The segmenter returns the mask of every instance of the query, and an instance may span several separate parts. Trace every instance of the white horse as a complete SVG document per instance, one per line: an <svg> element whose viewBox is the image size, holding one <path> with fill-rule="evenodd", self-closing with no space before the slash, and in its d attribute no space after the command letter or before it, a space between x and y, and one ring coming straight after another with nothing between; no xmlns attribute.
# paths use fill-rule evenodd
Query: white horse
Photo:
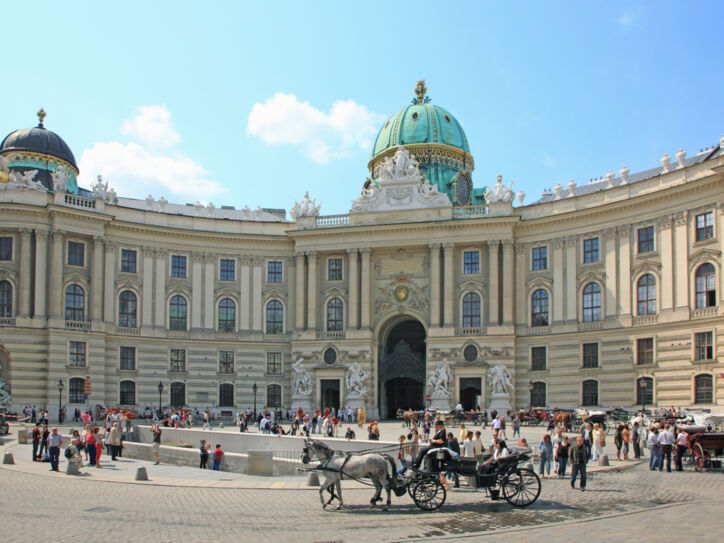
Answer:
<svg viewBox="0 0 724 543"><path fill-rule="evenodd" d="M341 509L343 505L341 486L342 478L359 480L364 479L370 479L375 487L376 491L370 502L370 508L374 507L377 502L382 500L381 494L383 487L387 494L387 501L383 509L388 510L391 500L392 478L395 474L395 463L391 456L373 453L361 454L348 453L344 455L339 455L324 443L315 439L306 438L302 457L302 461L305 465L312 461L319 461L320 463L316 469L324 474L325 480L319 490L321 503L324 509L336 498L340 501L337 509ZM330 495L329 499L325 502L323 494L326 489ZM387 470L391 467L391 473ZM335 485L337 493L334 492Z"/></svg>

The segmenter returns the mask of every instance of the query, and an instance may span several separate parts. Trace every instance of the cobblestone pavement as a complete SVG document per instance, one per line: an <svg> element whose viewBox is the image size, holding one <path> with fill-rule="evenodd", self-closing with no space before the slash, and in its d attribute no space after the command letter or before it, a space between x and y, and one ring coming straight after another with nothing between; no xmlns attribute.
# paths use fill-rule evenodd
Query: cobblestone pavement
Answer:
<svg viewBox="0 0 724 543"><path fill-rule="evenodd" d="M440 511L429 513L418 510L408 496L394 498L391 511L369 510L370 489L345 488L346 509L329 513L322 510L316 492L304 490L190 488L130 485L68 477L55 477L0 469L0 524L4 541L9 543L42 539L60 542L91 538L95 541L219 541L309 542L324 541L412 541L465 538L488 541L539 541L556 533L556 541L608 541L623 534L638 541L688 541L716 540L724 527L721 498L724 493L723 473L651 473L644 464L625 471L594 474L586 492L571 489L566 480L545 480L540 498L530 509L514 509L505 502L493 502L471 489L453 491Z"/></svg>

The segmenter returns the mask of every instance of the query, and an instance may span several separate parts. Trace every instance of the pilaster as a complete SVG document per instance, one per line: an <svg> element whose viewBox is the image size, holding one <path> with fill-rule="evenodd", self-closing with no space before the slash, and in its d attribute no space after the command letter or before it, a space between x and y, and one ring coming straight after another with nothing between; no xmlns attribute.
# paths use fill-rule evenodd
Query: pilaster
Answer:
<svg viewBox="0 0 724 543"><path fill-rule="evenodd" d="M516 275L516 271L514 265L514 256L513 241L512 240L502 240L503 252L503 272L501 276L503 283L503 325L509 326L513 324L514 292L514 287Z"/></svg>
<svg viewBox="0 0 724 543"><path fill-rule="evenodd" d="M94 322L103 320L103 302L104 272L103 268L104 248L104 241L102 236L94 236L93 241L93 258L91 268L91 293L89 306L90 314L90 320Z"/></svg>
<svg viewBox="0 0 724 543"><path fill-rule="evenodd" d="M347 249L348 257L348 272L349 292L348 315L348 329L354 329L358 328L359 306L359 286L358 263L358 248Z"/></svg>
<svg viewBox="0 0 724 543"><path fill-rule="evenodd" d="M606 318L615 316L618 308L616 299L617 289L616 237L616 233L614 228L610 228L603 231L605 262L605 314Z"/></svg>
<svg viewBox="0 0 724 543"><path fill-rule="evenodd" d="M443 246L443 256L444 276L443 280L444 290L443 313L443 318L444 326L451 327L455 324L453 315L454 311L454 293L455 289L454 262L454 244L446 242Z"/></svg>
<svg viewBox="0 0 724 543"><path fill-rule="evenodd" d="M441 311L440 300L440 253L441 243L434 243L429 245L430 255L430 266L429 270L430 276L430 286L431 298L430 309L431 313L430 318L430 323L431 327L440 327L440 315Z"/></svg>
<svg viewBox="0 0 724 543"><path fill-rule="evenodd" d="M489 282L488 289L489 311L489 324L495 326L500 323L499 306L499 299L500 295L499 286L499 240L487 240L488 248Z"/></svg>
<svg viewBox="0 0 724 543"><path fill-rule="evenodd" d="M20 249L20 259L18 316L25 318L30 317L31 309L30 282L32 277L31 260L32 230L28 228L22 228L20 231L21 244Z"/></svg>
<svg viewBox="0 0 724 543"><path fill-rule="evenodd" d="M300 332L305 329L305 295L306 291L305 286L305 254L301 252L295 255L296 263L296 289L297 293L296 300L296 319L295 326L296 330Z"/></svg>
<svg viewBox="0 0 724 543"><path fill-rule="evenodd" d="M660 229L659 234L659 245L661 256L661 271L660 286L661 298L659 311L669 311L673 309L674 287L674 282L673 278L675 262L673 256L673 239L672 216L667 216L662 218L659 222Z"/></svg>
<svg viewBox="0 0 724 543"><path fill-rule="evenodd" d="M62 301L62 291L64 243L65 231L58 229L54 229L52 233L52 251L49 286L50 292L50 316L58 319L62 319L61 307Z"/></svg>
<svg viewBox="0 0 724 543"><path fill-rule="evenodd" d="M367 330L370 326L371 304L371 297L370 293L371 287L371 248L364 248L360 250L361 258L361 318L360 327Z"/></svg>
<svg viewBox="0 0 724 543"><path fill-rule="evenodd" d="M252 330L258 331L262 331L262 289L263 267L264 259L259 256L253 257L251 262L252 266ZM283 274L287 271L283 270Z"/></svg>
<svg viewBox="0 0 724 543"><path fill-rule="evenodd" d="M35 302L34 314L35 318L45 318L47 309L46 307L47 301L46 297L47 289L48 274L47 265L47 249L48 231L36 230L35 233L36 242L35 273L35 291L34 304Z"/></svg>
<svg viewBox="0 0 724 543"><path fill-rule="evenodd" d="M577 249L578 241L576 236L570 236L565 238L566 266L566 283L565 287L566 295L566 315L565 319L568 323L577 321Z"/></svg>
<svg viewBox="0 0 724 543"><path fill-rule="evenodd" d="M674 276L675 286L674 297L676 309L689 310L689 302L688 251L688 234L687 230L688 222L688 212L685 211L674 216L674 246L675 278Z"/></svg>

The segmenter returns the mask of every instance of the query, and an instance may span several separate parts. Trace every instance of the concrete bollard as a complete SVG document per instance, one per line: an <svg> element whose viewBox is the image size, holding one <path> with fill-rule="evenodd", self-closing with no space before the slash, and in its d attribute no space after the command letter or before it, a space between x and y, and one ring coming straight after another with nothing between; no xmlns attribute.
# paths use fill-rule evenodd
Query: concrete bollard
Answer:
<svg viewBox="0 0 724 543"><path fill-rule="evenodd" d="M13 453L6 452L4 455L2 464L13 465L14 463L14 458L12 454Z"/></svg>
<svg viewBox="0 0 724 543"><path fill-rule="evenodd" d="M224 428L224 424L222 423L219 424L219 429L223 429Z"/></svg>
<svg viewBox="0 0 724 543"><path fill-rule="evenodd" d="M146 468L143 466L138 466L136 470L135 476L134 480L139 481L149 481L148 476Z"/></svg>
<svg viewBox="0 0 724 543"><path fill-rule="evenodd" d="M609 460L608 455L604 454L598 458L598 465L601 466L609 466L610 464Z"/></svg>
<svg viewBox="0 0 724 543"><path fill-rule="evenodd" d="M311 471L308 473L307 482L307 486L316 487L320 486L320 483L318 473L315 471Z"/></svg>
<svg viewBox="0 0 724 543"><path fill-rule="evenodd" d="M67 465L66 470L66 474L71 475L80 475L79 464L78 462L68 462Z"/></svg>
<svg viewBox="0 0 724 543"><path fill-rule="evenodd" d="M18 434L18 443L21 444L28 444L30 437L26 429L21 429Z"/></svg>

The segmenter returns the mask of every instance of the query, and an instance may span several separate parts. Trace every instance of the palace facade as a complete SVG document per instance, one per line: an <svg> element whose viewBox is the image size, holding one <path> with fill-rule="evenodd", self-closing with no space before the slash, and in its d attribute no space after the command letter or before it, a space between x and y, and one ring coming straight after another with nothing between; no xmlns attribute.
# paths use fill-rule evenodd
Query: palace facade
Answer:
<svg viewBox="0 0 724 543"><path fill-rule="evenodd" d="M467 409L490 402L489 368L503 364L511 375L510 402L515 406L696 405L707 408L724 404L722 261L724 228L724 142L694 154L664 155L659 167L633 174L625 168L583 185L559 184L528 205L500 179L488 190L473 187L474 164L462 126L448 111L432 104L419 84L415 100L382 125L369 165L370 175L347 215L321 216L317 204L306 197L290 209L239 209L123 198L101 180L89 191L77 186L78 169L71 149L43 124L9 134L0 147L0 399L11 410L31 404L57 410L58 401L72 409L88 403L136 408L164 405L222 408L365 406L371 416L387 417L399 408L463 404ZM429 381L447 367L443 382Z"/></svg>

